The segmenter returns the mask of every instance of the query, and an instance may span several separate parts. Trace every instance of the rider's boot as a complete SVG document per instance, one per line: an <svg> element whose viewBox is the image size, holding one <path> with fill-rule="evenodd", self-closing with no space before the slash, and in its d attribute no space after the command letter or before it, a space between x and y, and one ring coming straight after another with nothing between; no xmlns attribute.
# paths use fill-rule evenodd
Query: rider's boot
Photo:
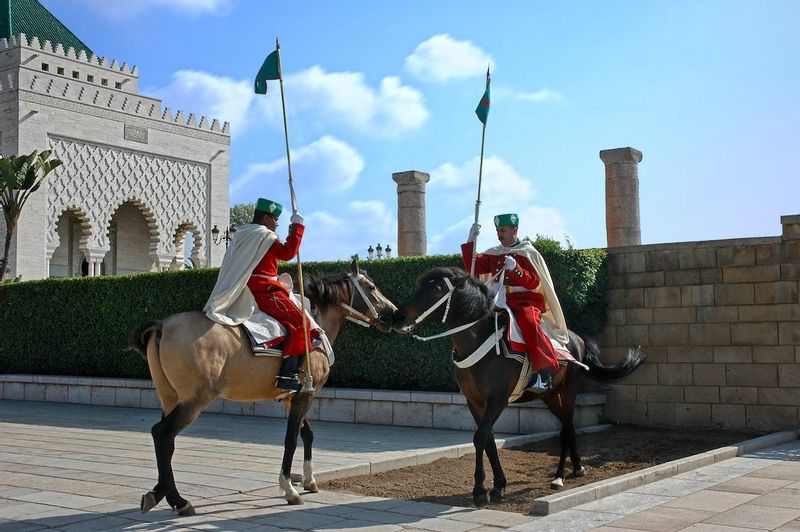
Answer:
<svg viewBox="0 0 800 532"><path fill-rule="evenodd" d="M298 392L303 387L298 377L299 370L303 362L304 355L284 357L280 373L276 378L276 387L283 390L291 392Z"/></svg>

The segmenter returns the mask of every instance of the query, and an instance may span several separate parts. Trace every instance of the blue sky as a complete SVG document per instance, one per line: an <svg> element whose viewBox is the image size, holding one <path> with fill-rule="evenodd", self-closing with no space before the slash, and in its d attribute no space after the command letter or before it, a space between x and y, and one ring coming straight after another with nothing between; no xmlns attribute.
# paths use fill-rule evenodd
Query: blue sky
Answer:
<svg viewBox="0 0 800 532"><path fill-rule="evenodd" d="M342 259L379 242L396 247L396 187L390 174L411 169L431 173L427 199L429 253L454 253L467 234L474 210L481 125L473 113L483 91L486 63L492 62L492 105L487 130L479 248L495 244L491 216L500 212L519 212L522 234L569 238L577 248L605 246L604 169L598 151L631 145L645 154L639 167L642 243L652 243L779 235L781 214L800 214L800 31L800 1L670 1L546 2L515 0L489 3L460 0L389 2L271 2L256 0L43 0L44 4L98 54L139 66L141 92L163 98L165 106L232 122L231 201L238 204L263 196L289 204L279 91L274 82L267 96L253 96L251 79L279 36L281 40L290 140L299 206L307 221L303 259Z"/></svg>

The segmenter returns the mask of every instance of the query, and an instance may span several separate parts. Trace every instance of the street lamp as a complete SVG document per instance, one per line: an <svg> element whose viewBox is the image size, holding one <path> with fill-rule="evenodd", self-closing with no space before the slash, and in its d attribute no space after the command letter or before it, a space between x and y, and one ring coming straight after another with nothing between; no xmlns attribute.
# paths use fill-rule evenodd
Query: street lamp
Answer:
<svg viewBox="0 0 800 532"><path fill-rule="evenodd" d="M368 254L368 260L372 260L374 257L374 249L371 244L367 250Z"/></svg>
<svg viewBox="0 0 800 532"><path fill-rule="evenodd" d="M383 258L383 249L380 243L379 242L376 249L377 253L377 258L379 259Z"/></svg>
<svg viewBox="0 0 800 532"><path fill-rule="evenodd" d="M377 258L378 259L391 258L391 247L388 245L384 248L379 242L374 249L371 244L367 250L367 258L370 260Z"/></svg>
<svg viewBox="0 0 800 532"><path fill-rule="evenodd" d="M231 225L230 227L225 229L224 233L221 236L221 232L217 225L214 225L211 231L212 235L212 240L215 245L220 245L224 240L226 249L233 237L233 235L236 231L235 225Z"/></svg>

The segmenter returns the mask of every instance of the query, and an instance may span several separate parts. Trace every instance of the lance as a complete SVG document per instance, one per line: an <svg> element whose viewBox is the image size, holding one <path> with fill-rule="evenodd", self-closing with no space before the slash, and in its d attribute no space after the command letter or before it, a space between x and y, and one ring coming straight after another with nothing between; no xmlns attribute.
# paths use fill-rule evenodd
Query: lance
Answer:
<svg viewBox="0 0 800 532"><path fill-rule="evenodd" d="M479 220L479 214L481 201L482 169L483 165L484 151L486 127L490 102L490 73L489 66L487 66L486 81L486 87L485 92L476 109L476 114L483 125L482 130L481 149L480 153L479 174L476 204L475 207L474 224L477 225ZM477 242L473 242L473 246L471 263L469 273L474 276L477 252L476 246Z"/></svg>
<svg viewBox="0 0 800 532"><path fill-rule="evenodd" d="M308 330L309 326L305 311L304 283L303 280L301 256L298 247L297 257L297 273L300 296L300 308L302 316L305 357L303 369L305 375L303 379L303 383L301 392L314 392L313 379L310 368L310 355L309 335ZM280 88L283 117L289 186L293 213L297 214L298 210L296 195L294 191L290 152L288 136L288 130L286 109L280 55L280 47L278 39L276 38L277 69Z"/></svg>

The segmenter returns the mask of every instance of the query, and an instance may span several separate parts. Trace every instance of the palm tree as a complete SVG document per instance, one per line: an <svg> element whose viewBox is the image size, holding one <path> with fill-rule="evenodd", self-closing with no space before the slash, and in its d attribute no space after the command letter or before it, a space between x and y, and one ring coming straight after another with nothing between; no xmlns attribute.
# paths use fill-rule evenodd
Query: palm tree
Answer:
<svg viewBox="0 0 800 532"><path fill-rule="evenodd" d="M2 262L0 262L0 280L4 279L9 256L11 239L23 208L31 194L38 190L48 174L63 163L60 159L50 159L51 150L46 150L40 153L36 150L29 155L4 157L0 154L0 202L6 226L6 235Z"/></svg>

